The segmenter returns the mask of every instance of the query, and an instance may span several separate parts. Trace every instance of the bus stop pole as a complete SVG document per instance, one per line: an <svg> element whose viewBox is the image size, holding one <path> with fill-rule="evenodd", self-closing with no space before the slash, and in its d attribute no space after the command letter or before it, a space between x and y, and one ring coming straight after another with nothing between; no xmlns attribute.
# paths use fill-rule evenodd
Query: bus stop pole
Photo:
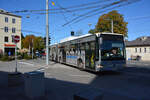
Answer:
<svg viewBox="0 0 150 100"><path fill-rule="evenodd" d="M15 72L17 72L17 43L14 44L16 44L15 49L15 59L16 65Z"/></svg>

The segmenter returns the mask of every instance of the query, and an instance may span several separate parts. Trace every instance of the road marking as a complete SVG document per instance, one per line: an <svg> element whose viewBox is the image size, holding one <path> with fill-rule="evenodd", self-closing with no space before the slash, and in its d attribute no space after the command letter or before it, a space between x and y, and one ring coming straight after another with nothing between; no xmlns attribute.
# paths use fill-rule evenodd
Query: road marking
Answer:
<svg viewBox="0 0 150 100"><path fill-rule="evenodd" d="M86 75L71 75L69 76L81 77L90 77L92 76Z"/></svg>
<svg viewBox="0 0 150 100"><path fill-rule="evenodd" d="M44 66L42 68L42 66L38 69L35 70L37 71L45 71L43 70L50 68L46 65Z"/></svg>
<svg viewBox="0 0 150 100"><path fill-rule="evenodd" d="M128 63L131 64L137 64L135 63Z"/></svg>
<svg viewBox="0 0 150 100"><path fill-rule="evenodd" d="M148 65L150 65L150 64L143 64L147 66Z"/></svg>
<svg viewBox="0 0 150 100"><path fill-rule="evenodd" d="M42 68L37 70L35 71L44 71L46 69Z"/></svg>
<svg viewBox="0 0 150 100"><path fill-rule="evenodd" d="M28 65L33 66L35 65L30 63L24 62L19 62L17 63Z"/></svg>

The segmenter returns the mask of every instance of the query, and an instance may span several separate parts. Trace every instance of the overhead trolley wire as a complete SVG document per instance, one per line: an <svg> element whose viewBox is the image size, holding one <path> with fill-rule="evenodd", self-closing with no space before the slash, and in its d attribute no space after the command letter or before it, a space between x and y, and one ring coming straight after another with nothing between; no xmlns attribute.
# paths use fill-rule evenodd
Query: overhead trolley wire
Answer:
<svg viewBox="0 0 150 100"><path fill-rule="evenodd" d="M93 14L89 15L86 16L86 14L83 18L82 16L82 19L77 20L73 23L76 23L88 18L94 16L98 14L103 13L109 10L110 10L124 6L134 3L139 1L141 0L132 0L131 2L127 2L123 4L121 4L117 6L110 8L107 9L102 11L97 12ZM150 16L149 15L149 17L150 17Z"/></svg>
<svg viewBox="0 0 150 100"><path fill-rule="evenodd" d="M117 4L119 4L128 0L121 0L119 1L118 1L105 5L101 7L101 6L98 8L90 11L86 13L80 15L74 18L67 23L66 23L61 26L65 26L80 18L89 14L100 10L103 9L113 6Z"/></svg>
<svg viewBox="0 0 150 100"><path fill-rule="evenodd" d="M76 5L68 7L63 8L49 9L48 10L49 11L53 11L62 10L66 9L65 10L79 8L89 6L97 4L106 2L107 1L113 1L111 0L101 0L103 1L92 2L84 4ZM32 12L30 13L35 12L47 11L46 9L43 9L39 10L24 10L14 11L10 11L10 13L23 13ZM67 12L69 12L68 10Z"/></svg>
<svg viewBox="0 0 150 100"><path fill-rule="evenodd" d="M71 11L67 10L60 5L57 0L56 1L57 5L58 3L59 8L65 9L64 10L64 11L69 12ZM67 18L64 14L63 12L62 15L63 17L67 24L68 21ZM71 25L68 26L72 29Z"/></svg>

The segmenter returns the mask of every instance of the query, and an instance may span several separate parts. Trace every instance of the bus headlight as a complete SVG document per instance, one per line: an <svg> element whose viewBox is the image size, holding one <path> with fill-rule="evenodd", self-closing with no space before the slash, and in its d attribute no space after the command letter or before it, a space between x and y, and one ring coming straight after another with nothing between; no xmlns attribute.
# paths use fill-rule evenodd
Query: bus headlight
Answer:
<svg viewBox="0 0 150 100"><path fill-rule="evenodd" d="M97 68L103 68L103 66L99 65L98 64Z"/></svg>

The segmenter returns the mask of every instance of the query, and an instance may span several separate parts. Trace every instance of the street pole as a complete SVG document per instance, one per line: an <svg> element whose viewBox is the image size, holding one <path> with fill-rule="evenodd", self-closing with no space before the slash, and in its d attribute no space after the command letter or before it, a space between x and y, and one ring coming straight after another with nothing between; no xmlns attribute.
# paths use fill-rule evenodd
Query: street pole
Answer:
<svg viewBox="0 0 150 100"><path fill-rule="evenodd" d="M30 54L30 42L29 44L29 56Z"/></svg>
<svg viewBox="0 0 150 100"><path fill-rule="evenodd" d="M49 55L49 49L48 45L49 33L49 13L48 15L49 11L48 13L49 5L49 4L48 0L46 0L46 65L48 65Z"/></svg>
<svg viewBox="0 0 150 100"><path fill-rule="evenodd" d="M112 27L111 26L112 30L112 34L113 32L113 18L111 21L111 25Z"/></svg>
<svg viewBox="0 0 150 100"><path fill-rule="evenodd" d="M17 72L17 43L14 44L16 44L15 49L15 59L16 65L15 72Z"/></svg>
<svg viewBox="0 0 150 100"><path fill-rule="evenodd" d="M33 38L32 40L32 60L33 58Z"/></svg>

